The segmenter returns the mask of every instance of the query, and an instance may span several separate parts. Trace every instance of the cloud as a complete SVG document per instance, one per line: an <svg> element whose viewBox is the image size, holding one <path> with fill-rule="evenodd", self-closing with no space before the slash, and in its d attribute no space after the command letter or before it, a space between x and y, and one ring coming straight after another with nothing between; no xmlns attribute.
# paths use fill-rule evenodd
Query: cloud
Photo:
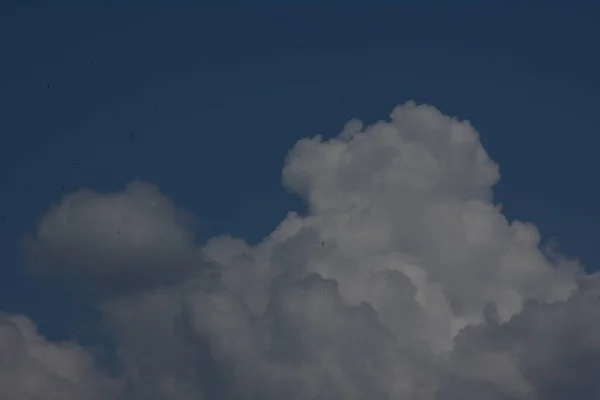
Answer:
<svg viewBox="0 0 600 400"><path fill-rule="evenodd" d="M34 323L24 316L0 314L0 353L2 360L0 364L0 392L3 399L18 400L43 399L79 400L83 399L96 400L113 400L118 393L120 385L97 368L92 355L84 349L72 343L52 343L40 336Z"/></svg>
<svg viewBox="0 0 600 400"><path fill-rule="evenodd" d="M193 221L190 213L177 208L152 184L141 182L133 182L121 193L102 194L89 190L81 190L67 196L58 204L53 206L41 220L35 236L26 238L24 245L32 268L35 272L45 274L58 274L75 279L88 288L101 293L105 291L125 291L139 286L143 287L180 280L187 270L198 261L193 235L190 229Z"/></svg>
<svg viewBox="0 0 600 400"><path fill-rule="evenodd" d="M528 398L550 400L570 398L592 399L600 397L600 374L595 366L600 362L600 296L600 278L596 275L581 278L579 283L580 289L568 301L546 304L531 301L526 304L523 311L503 325L493 321L466 329L459 336L451 361L456 375L450 386L459 391L455 397L441 397L452 399L466 398L466 392L460 392L459 387L482 391L486 385L494 387L508 398Z"/></svg>
<svg viewBox="0 0 600 400"><path fill-rule="evenodd" d="M595 315L600 311L595 292L600 288L595 277L584 276L576 262L541 248L539 231L531 224L507 220L493 198L493 186L500 178L498 166L489 158L471 124L444 115L433 107L409 103L394 108L388 120L365 127L358 120L349 121L339 135L330 139L319 137L300 140L287 156L283 172L284 187L305 198L308 206L304 214L292 212L256 246L229 236L212 238L202 245L195 244L187 214L177 208L152 185L136 182L120 193L106 194L84 191L69 196L47 213L25 247L34 270L71 279L104 294L95 300L118 344L117 352L128 386L122 398L137 399L363 399L452 400L464 398L530 400L595 397L600 388L592 366L600 352Z"/></svg>

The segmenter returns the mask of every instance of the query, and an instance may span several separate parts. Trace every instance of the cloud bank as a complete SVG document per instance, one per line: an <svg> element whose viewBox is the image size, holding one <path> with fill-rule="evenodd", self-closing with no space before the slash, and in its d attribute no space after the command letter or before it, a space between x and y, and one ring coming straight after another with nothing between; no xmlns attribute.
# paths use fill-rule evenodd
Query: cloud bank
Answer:
<svg viewBox="0 0 600 400"><path fill-rule="evenodd" d="M291 213L261 242L253 246L238 238L222 236L197 245L192 230L190 213L177 207L151 183L133 182L120 193L76 192L49 210L24 246L32 271L70 279L92 295L116 343L121 374L110 378L86 350L73 343L50 343L36 333L34 325L24 317L7 316L0 318L0 348L12 361L0 367L0 390L15 400L34 394L39 398L151 400L240 399L342 400L370 398L384 400L544 400L600 398L600 374L594 366L600 362L600 278L585 275L576 262L541 248L539 231L532 224L507 220L493 200L492 186L500 179L498 167L488 156L470 122L445 116L433 107L410 102L395 108L388 119L366 127L358 120L348 122L339 136L326 140L319 136L299 141L288 153L283 171L284 187L306 199L307 213Z"/></svg>

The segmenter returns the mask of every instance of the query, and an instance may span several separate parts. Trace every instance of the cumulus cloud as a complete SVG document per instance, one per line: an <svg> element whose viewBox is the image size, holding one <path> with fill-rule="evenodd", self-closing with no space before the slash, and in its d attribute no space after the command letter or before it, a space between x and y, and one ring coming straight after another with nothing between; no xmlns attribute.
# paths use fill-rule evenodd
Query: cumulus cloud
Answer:
<svg viewBox="0 0 600 400"><path fill-rule="evenodd" d="M358 120L349 121L338 136L328 139L317 137L300 140L287 156L283 172L283 185L307 200L306 213L291 212L262 242L251 246L242 239L224 236L196 245L189 223L189 215L175 207L156 187L137 181L120 193L106 194L84 191L69 195L42 218L38 229L25 246L33 270L70 278L103 295L96 300L107 327L114 333L126 388L120 395L127 399L183 400L194 399L349 399L456 400L465 398L531 400L598 397L600 388L593 365L599 359L597 277L585 276L575 261L542 249L538 230L529 223L507 220L493 198L493 186L500 178L498 166L489 158L470 122L445 116L434 107L409 103L394 108L388 120L365 127Z"/></svg>

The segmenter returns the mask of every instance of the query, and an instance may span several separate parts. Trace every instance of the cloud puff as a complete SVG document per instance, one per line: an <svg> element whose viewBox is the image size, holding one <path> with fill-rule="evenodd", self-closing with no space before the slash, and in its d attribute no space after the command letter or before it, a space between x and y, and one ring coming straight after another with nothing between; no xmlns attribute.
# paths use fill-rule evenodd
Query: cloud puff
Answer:
<svg viewBox="0 0 600 400"><path fill-rule="evenodd" d="M48 212L26 248L36 269L66 277L76 277L86 284L112 294L111 285L118 287L120 296L105 296L97 300L108 328L114 333L128 390L122 394L132 399L342 399L456 400L466 398L536 400L595 397L600 386L591 365L600 349L594 315L599 312L596 279L584 276L576 262L540 249L540 235L532 224L507 220L493 200L492 186L500 179L498 167L487 155L470 123L445 116L433 107L411 103L396 107L388 120L365 127L358 121L350 121L339 135L328 140L321 137L301 140L288 154L283 172L283 185L307 200L307 213L291 213L256 246L228 236L214 238L196 247L185 218L154 186L137 182L118 194L76 193Z"/></svg>
<svg viewBox="0 0 600 400"><path fill-rule="evenodd" d="M46 340L37 333L36 325L26 317L0 314L0 354L1 358L0 369L0 391L3 399L18 400L45 399L78 400L84 399L95 400L112 400L119 392L120 384L102 373L96 366L92 355L82 348L72 343L53 343Z"/></svg>
<svg viewBox="0 0 600 400"><path fill-rule="evenodd" d="M122 193L101 194L88 190L82 190L67 196L41 219L36 235L26 239L25 244L31 267L38 273L56 273L76 279L91 289L102 291L128 290L133 286L144 286L177 281L197 260L197 251L194 246L194 236L190 230L192 221L191 214L174 206L154 185L142 182L135 182L128 185Z"/></svg>

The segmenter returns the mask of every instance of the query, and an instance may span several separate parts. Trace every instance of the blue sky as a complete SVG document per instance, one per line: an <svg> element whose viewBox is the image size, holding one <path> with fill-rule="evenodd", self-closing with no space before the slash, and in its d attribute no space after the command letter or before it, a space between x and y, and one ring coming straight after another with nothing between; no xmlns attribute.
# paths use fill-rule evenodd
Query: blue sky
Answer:
<svg viewBox="0 0 600 400"><path fill-rule="evenodd" d="M329 138L340 132L345 122L354 117L370 122L386 118L393 107L410 99L434 105L446 114L470 120L479 132L485 149L499 165L502 178L494 193L507 216L536 223L544 238L557 237L562 251L579 258L592 271L600 262L597 250L600 195L597 187L597 134L600 91L597 10L583 4L501 5L497 2L454 2L434 7L424 2L389 2L385 4L313 2L243 2L225 6L194 6L177 1L123 1L115 2L7 2L0 6L0 106L3 111L0 120L0 310L30 315L52 339L71 336L86 306L74 301L63 283L32 278L25 274L17 240L25 233L34 231L37 220L61 197L82 187L115 192L136 178L153 182L178 204L198 214L196 232L200 240L226 232L256 242L272 230L289 210L303 208L303 202L283 189L280 176L285 155L299 139L319 133Z"/></svg>

